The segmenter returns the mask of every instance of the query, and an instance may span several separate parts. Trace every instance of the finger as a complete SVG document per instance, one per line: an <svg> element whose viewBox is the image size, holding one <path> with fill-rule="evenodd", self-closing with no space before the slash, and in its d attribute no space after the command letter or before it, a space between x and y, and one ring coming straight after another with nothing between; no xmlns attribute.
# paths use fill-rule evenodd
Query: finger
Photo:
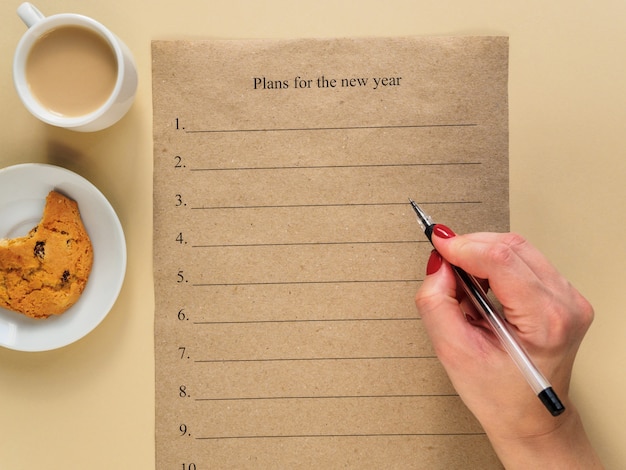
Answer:
<svg viewBox="0 0 626 470"><path fill-rule="evenodd" d="M494 349L494 344L484 329L477 328L467 321L462 308L457 298L457 288L455 276L449 264L444 261L437 272L426 277L416 296L416 304L424 326L438 355L444 364L458 364L480 351L485 353ZM475 310L471 310L471 318L480 318ZM465 308L470 312L470 307L466 306Z"/></svg>
<svg viewBox="0 0 626 470"><path fill-rule="evenodd" d="M568 341L565 326L579 323L581 328L586 328L590 322L590 308L585 300L558 272L540 252L519 235L503 234L477 233L446 238L433 235L433 241L444 258L475 276L488 279L493 292L502 305L504 315L522 337L531 343L541 345L564 343ZM573 328L568 331L574 331L579 328Z"/></svg>
<svg viewBox="0 0 626 470"><path fill-rule="evenodd" d="M530 301L539 298L543 302L542 296L548 294L546 286L555 282L547 282L541 277L555 277L552 273L542 276L538 275L536 271L542 272L540 268L532 269L529 263L536 265L545 264L536 253L534 248L523 246L527 243L523 238L513 234L485 234L456 235L449 238L434 236L432 240L445 259L477 277L487 279L493 292L502 304L507 315L515 315L517 306L524 304L527 308ZM448 237L450 232L445 231ZM434 234L439 234L435 229Z"/></svg>
<svg viewBox="0 0 626 470"><path fill-rule="evenodd" d="M524 249L517 250L517 245L522 245L525 241L516 235L512 234L480 233L456 236L449 230L437 230L439 226L433 232L433 242L436 248L446 260L477 277L490 280L494 278L507 279L513 275L516 279L521 275L534 276L534 272L530 267L528 262L518 252L528 251Z"/></svg>
<svg viewBox="0 0 626 470"><path fill-rule="evenodd" d="M539 250L532 245L522 236L512 233L496 233L480 232L457 236L449 243L445 243L449 248L441 247L442 254L449 261L477 277L488 278L488 272L497 269L506 269L505 273L498 272L499 276L511 271L519 274L532 273L539 281L549 284L561 282L562 276Z"/></svg>

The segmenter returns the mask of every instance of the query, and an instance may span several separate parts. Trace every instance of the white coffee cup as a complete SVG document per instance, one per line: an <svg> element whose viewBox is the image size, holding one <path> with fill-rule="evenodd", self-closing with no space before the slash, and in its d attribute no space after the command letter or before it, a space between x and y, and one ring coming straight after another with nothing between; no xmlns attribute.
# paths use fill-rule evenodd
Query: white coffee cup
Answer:
<svg viewBox="0 0 626 470"><path fill-rule="evenodd" d="M14 56L13 69L14 84L23 103L34 116L51 125L84 132L96 131L109 127L121 119L132 105L137 87L137 70L132 54L125 44L108 29L98 22L86 16L71 13L57 14L46 17L30 3L22 3L16 11L28 28L19 42ZM95 59L86 45L95 44L94 51L101 51L103 66L110 64L117 69L109 68L102 74L95 74L96 79L84 78L77 85L71 82L80 76L73 68L74 64L87 63ZM82 48L81 52L86 59L67 61L71 66L59 66L63 62L56 59L61 43ZM61 75L69 70L74 70L70 75L55 81L55 85L68 87L66 100L64 92L46 90L46 83L51 84L55 74ZM50 73L33 73L35 57L43 57L38 65L45 64L60 69ZM85 40L67 39L69 33L89 36ZM79 105L69 111L65 107L64 100ZM97 69L90 65L80 69L86 73ZM52 105L43 98L47 95L58 103ZM100 76L107 76L108 83L94 83L100 80ZM41 47L52 48L51 54ZM63 48L63 57L70 53ZM40 85L34 86L36 76ZM88 89L93 82L94 90Z"/></svg>

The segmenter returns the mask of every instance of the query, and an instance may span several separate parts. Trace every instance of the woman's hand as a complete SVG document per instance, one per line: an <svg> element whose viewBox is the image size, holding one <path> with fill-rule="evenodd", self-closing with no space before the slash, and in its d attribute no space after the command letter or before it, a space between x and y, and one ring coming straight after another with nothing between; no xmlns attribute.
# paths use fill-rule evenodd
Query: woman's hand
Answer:
<svg viewBox="0 0 626 470"><path fill-rule="evenodd" d="M573 364L579 346L593 319L593 308L570 283L559 274L540 252L519 235L511 234L481 233L457 236L445 226L438 225L434 228L432 240L436 248L428 262L426 279L416 295L416 304L436 352L461 398L481 423L500 457L507 468L602 468L586 436L577 411L569 399L569 386ZM504 316L540 371L545 375L566 407L566 412L555 418L547 411L483 319L463 293L448 262L485 281L502 306Z"/></svg>

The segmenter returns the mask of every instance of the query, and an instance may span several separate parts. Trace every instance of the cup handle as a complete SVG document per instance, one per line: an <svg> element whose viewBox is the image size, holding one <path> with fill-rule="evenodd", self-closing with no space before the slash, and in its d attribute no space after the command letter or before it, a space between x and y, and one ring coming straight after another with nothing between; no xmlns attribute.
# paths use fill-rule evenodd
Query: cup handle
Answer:
<svg viewBox="0 0 626 470"><path fill-rule="evenodd" d="M18 15L26 25L29 28L41 20L45 18L45 17L35 6L28 2L24 2L18 7L17 12Z"/></svg>

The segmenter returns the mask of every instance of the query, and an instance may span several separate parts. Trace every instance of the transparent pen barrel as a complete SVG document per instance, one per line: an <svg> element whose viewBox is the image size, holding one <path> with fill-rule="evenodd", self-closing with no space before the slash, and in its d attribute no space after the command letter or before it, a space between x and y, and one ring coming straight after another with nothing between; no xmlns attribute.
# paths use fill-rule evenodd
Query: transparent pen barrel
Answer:
<svg viewBox="0 0 626 470"><path fill-rule="evenodd" d="M489 323L494 333L497 337L536 394L540 393L551 386L547 380L536 367L533 363L525 349L520 345L511 329L492 303L488 298L484 290L475 278L459 268L454 267L455 272L462 282L463 287L477 309Z"/></svg>

